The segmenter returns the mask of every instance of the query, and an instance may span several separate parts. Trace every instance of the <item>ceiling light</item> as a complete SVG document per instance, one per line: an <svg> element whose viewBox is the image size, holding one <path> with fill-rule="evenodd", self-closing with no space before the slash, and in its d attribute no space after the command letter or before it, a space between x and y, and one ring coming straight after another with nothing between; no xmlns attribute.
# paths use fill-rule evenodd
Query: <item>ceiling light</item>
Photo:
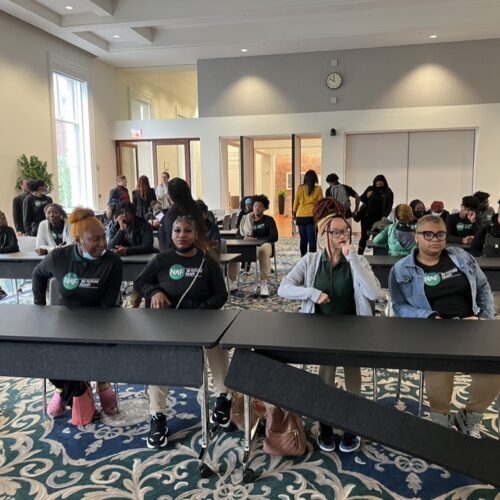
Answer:
<svg viewBox="0 0 500 500"><path fill-rule="evenodd" d="M118 39L120 38L120 35L115 35L117 34L113 35L113 38Z"/></svg>
<svg viewBox="0 0 500 500"><path fill-rule="evenodd" d="M434 34L432 35L430 35L429 38L434 39L435 39L439 36Z"/></svg>
<svg viewBox="0 0 500 500"><path fill-rule="evenodd" d="M73 10L74 8L74 7L70 5L66 5L65 8L67 10Z"/></svg>
<svg viewBox="0 0 500 500"><path fill-rule="evenodd" d="M248 50L249 49L243 48L242 47L241 52L246 53Z"/></svg>

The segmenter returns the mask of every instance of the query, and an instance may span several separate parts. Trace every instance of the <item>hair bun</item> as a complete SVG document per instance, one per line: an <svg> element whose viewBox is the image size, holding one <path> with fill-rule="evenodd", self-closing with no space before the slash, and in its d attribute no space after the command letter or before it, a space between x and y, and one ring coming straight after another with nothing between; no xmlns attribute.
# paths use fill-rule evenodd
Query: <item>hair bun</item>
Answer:
<svg viewBox="0 0 500 500"><path fill-rule="evenodd" d="M95 214L93 210L88 208L76 207L69 216L68 221L69 224L74 224L95 216Z"/></svg>
<svg viewBox="0 0 500 500"><path fill-rule="evenodd" d="M346 216L345 215L345 210L343 206L335 199L331 197L326 197L328 198L323 198L314 204L313 211L313 218L315 223L322 219L328 215L335 213L342 217Z"/></svg>

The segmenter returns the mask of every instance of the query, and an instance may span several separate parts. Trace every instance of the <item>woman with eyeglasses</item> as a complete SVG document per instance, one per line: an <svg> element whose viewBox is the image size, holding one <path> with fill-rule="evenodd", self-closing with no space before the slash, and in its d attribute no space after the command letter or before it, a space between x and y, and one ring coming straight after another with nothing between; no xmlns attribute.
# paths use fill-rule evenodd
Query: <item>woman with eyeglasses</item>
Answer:
<svg viewBox="0 0 500 500"><path fill-rule="evenodd" d="M397 316L409 318L465 319L494 319L494 306L492 293L486 277L474 258L467 252L460 248L454 247L445 248L447 236L446 225L440 216L426 215L419 220L416 227L416 236L417 248L412 254L397 262L391 270L389 286L394 310ZM467 402L464 409L460 409L454 418L451 418L449 405L452 397L454 373L425 371L426 390L431 410L431 419L438 424L451 428L453 424L461 431L474 437L480 437L479 428L483 413L500 392L500 375L478 374L471 374L472 381Z"/></svg>
<svg viewBox="0 0 500 500"><path fill-rule="evenodd" d="M373 314L371 301L376 300L381 292L380 285L365 257L357 254L351 243L351 228L345 219L343 207L333 198L326 198L317 202L314 208L314 216L318 231L318 242L325 250L306 254L295 266L281 282L278 293L281 297L292 300L302 300L301 313L310 314L320 314L332 316L332 335L334 335L335 315L354 315L369 316ZM361 371L359 367L344 367L346 390L361 396ZM317 438L318 445L322 451L333 451L336 446L332 427L324 424L320 423L320 432ZM344 433L338 448L344 452L354 452L361 446L360 437L349 433ZM319 375L326 384L334 385L336 368L331 366L320 366Z"/></svg>

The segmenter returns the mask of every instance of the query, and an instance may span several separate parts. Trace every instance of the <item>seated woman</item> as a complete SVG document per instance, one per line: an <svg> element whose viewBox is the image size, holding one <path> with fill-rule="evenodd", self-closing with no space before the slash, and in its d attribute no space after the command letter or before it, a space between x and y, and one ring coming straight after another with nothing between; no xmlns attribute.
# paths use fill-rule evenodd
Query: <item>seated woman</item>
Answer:
<svg viewBox="0 0 500 500"><path fill-rule="evenodd" d="M389 285L393 308L397 316L409 318L464 319L494 319L493 296L486 277L474 258L467 252L460 248L454 247L445 248L447 235L446 226L441 217L428 215L418 221L416 229L417 249L410 255L397 262L391 272ZM480 437L479 428L483 413L500 392L500 375L482 374L471 374L472 381L467 402L464 409L460 409L453 420L459 430L474 437ZM444 426L451 427L453 422L449 407L452 395L454 373L425 371L425 384L433 421Z"/></svg>
<svg viewBox="0 0 500 500"><path fill-rule="evenodd" d="M484 257L493 257L500 258L500 211L492 217L490 225L484 225L481 227L476 235L471 248L473 255L480 255Z"/></svg>
<svg viewBox="0 0 500 500"><path fill-rule="evenodd" d="M413 224L414 215L410 206L405 204L398 204L395 209L395 214L396 222L387 226L378 234L374 237L373 242L388 249L389 256L404 256L410 254L416 246L415 239L415 234Z"/></svg>
<svg viewBox="0 0 500 500"><path fill-rule="evenodd" d="M220 309L227 301L227 294L220 266L204 251L205 244L198 239L196 223L191 217L181 215L174 222L171 238L174 248L155 256L135 281L134 288L150 302L152 309ZM228 354L218 345L212 349L206 350L215 385L217 396L216 405L210 421L224 427L230 426L231 397L223 383L228 367ZM166 386L149 386L150 424L150 430L147 442L149 448L161 448L167 445L166 407L168 390Z"/></svg>
<svg viewBox="0 0 500 500"><path fill-rule="evenodd" d="M277 293L283 298L302 301L301 313L311 314L340 315L353 315L372 316L372 306L370 302L377 299L381 291L379 282L375 276L366 258L358 254L351 244L351 228L344 217L344 208L335 200L331 198L322 200L316 204L314 212L318 230L318 241L323 243L324 251L306 254L282 281ZM344 367L346 390L361 396L361 371L359 367ZM320 432L317 438L318 446L324 451L333 451L335 447L334 433L330 426L320 423ZM359 437L345 432L338 448L344 452L354 452L360 447L361 441ZM320 366L319 374L325 383L334 385L336 368L331 366ZM332 317L332 335L334 332L335 319Z"/></svg>
<svg viewBox="0 0 500 500"><path fill-rule="evenodd" d="M442 201L436 200L431 203L430 210L425 214L428 215L435 215L441 217L445 223L446 223L449 212L444 208L444 204Z"/></svg>
<svg viewBox="0 0 500 500"><path fill-rule="evenodd" d="M417 199L415 199L410 202L409 207L410 205L413 215L414 221L415 223L422 217L426 214L426 210L425 205L422 200Z"/></svg>
<svg viewBox="0 0 500 500"><path fill-rule="evenodd" d="M0 211L0 254L14 253L19 251L16 233L12 227L8 226L7 219L4 212ZM0 287L0 300L4 299L7 295L7 292L4 291L2 287Z"/></svg>
<svg viewBox="0 0 500 500"><path fill-rule="evenodd" d="M36 239L36 248L35 250L38 255L45 255L56 247L63 246L68 243L72 243L66 213L62 207L55 203L53 203L46 206L44 210L46 219L40 222Z"/></svg>
<svg viewBox="0 0 500 500"><path fill-rule="evenodd" d="M34 305L46 305L46 296L49 280L54 277L58 286L57 305L76 307L117 307L122 277L122 261L114 252L106 252L107 246L104 227L90 209L77 208L70 215L71 235L75 243L54 249L34 270L32 279ZM60 380L50 380L57 388L47 408L48 416L58 417L63 414L67 405L72 406L72 421L74 425L85 425L91 422L94 416L95 406L91 387L88 382L80 382ZM116 395L108 383L98 382L97 389L103 411L108 414L114 414L116 410Z"/></svg>
<svg viewBox="0 0 500 500"><path fill-rule="evenodd" d="M258 195L253 197L253 210L242 218L240 226L240 233L244 240L263 240L264 242L257 247L257 258L259 262L260 272L260 281L259 288L261 297L269 297L268 281L271 270L271 258L273 254L273 248L272 244L278 240L278 230L274 218L263 213L269 208L269 199L264 195ZM237 278L238 266L231 262L228 267L229 282L231 291L235 290L234 284Z"/></svg>

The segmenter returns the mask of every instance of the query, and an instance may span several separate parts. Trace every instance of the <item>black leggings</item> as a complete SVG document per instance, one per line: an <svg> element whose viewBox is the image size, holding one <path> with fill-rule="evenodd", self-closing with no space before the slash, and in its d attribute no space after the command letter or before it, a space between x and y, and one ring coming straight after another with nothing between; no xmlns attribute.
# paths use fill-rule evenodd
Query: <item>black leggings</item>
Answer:
<svg viewBox="0 0 500 500"><path fill-rule="evenodd" d="M369 238L369 231L370 231L373 224L373 221L370 219L363 219L359 222L361 222L361 235L358 246L358 254L361 255L365 252L366 244Z"/></svg>

